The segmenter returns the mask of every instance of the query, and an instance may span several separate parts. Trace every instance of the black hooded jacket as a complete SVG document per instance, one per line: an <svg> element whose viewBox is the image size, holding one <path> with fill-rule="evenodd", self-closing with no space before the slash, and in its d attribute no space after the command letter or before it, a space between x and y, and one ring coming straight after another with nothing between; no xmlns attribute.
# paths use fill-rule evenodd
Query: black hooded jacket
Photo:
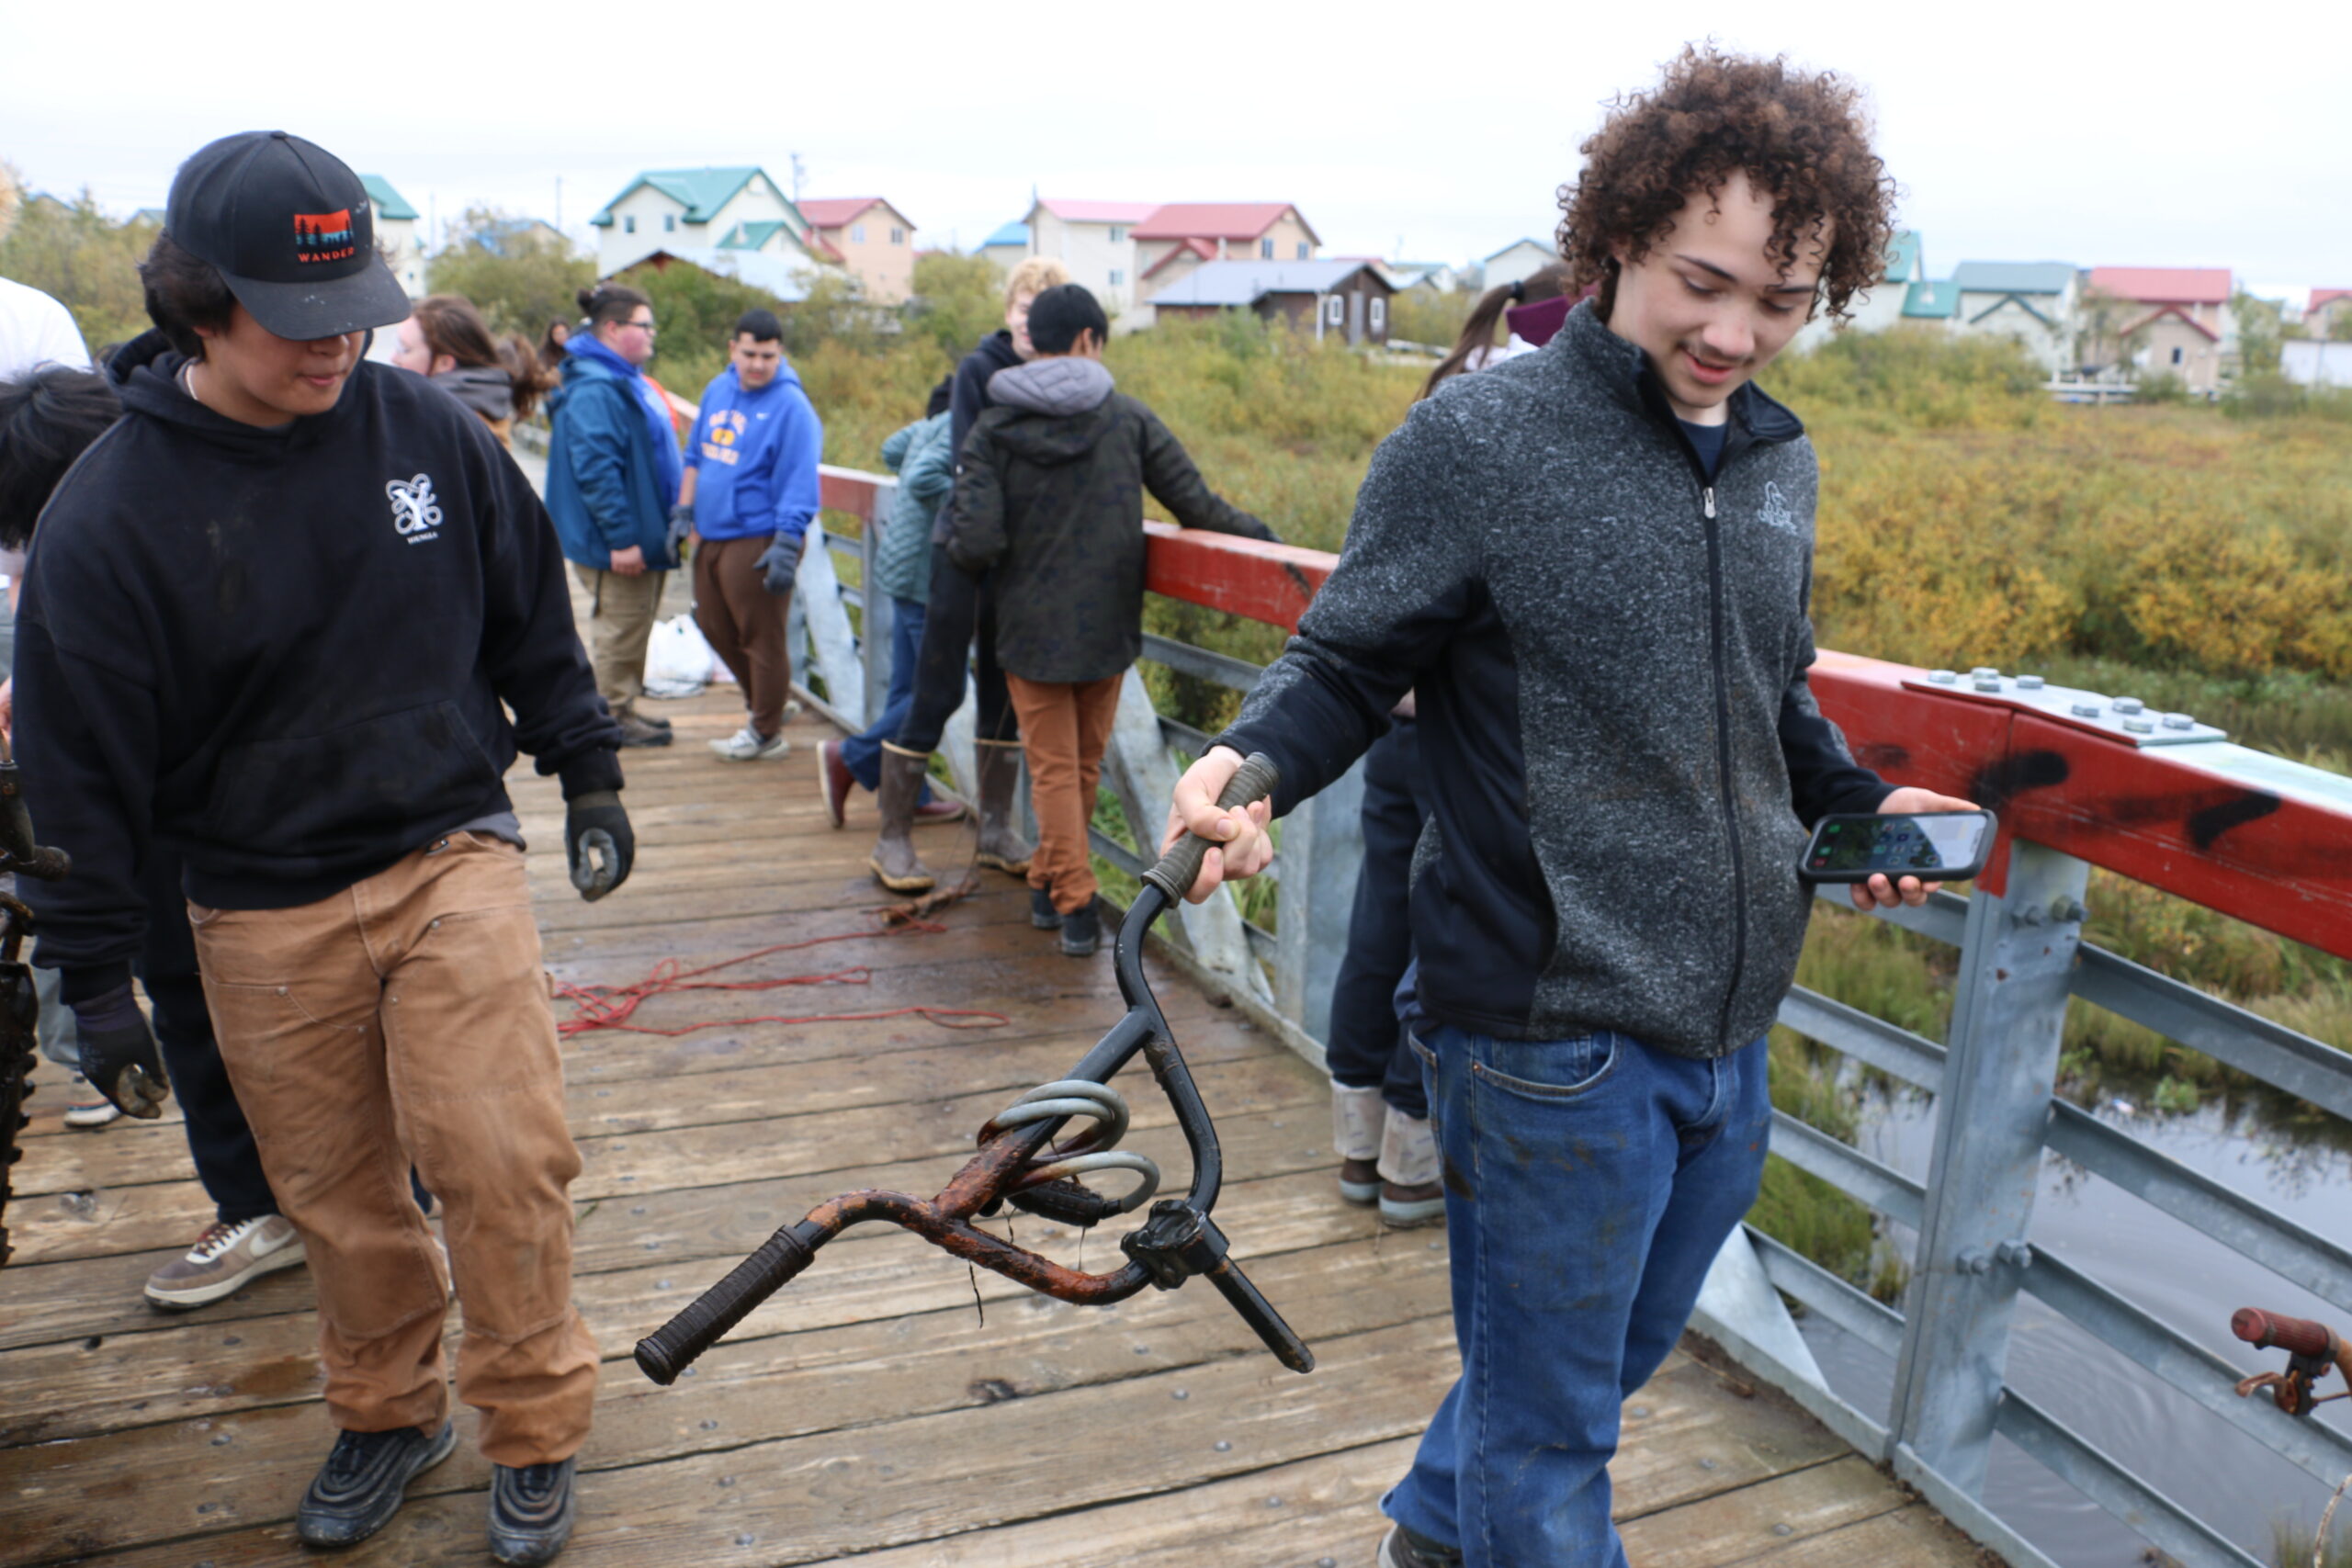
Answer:
<svg viewBox="0 0 2352 1568"><path fill-rule="evenodd" d="M19 612L15 672L17 747L40 838L73 855L72 877L39 890L40 963L70 970L69 989L87 995L139 951L146 915L138 878L153 841L181 851L191 900L228 909L289 908L332 896L456 826L510 808L501 778L521 748L563 779L566 795L619 787L618 729L597 694L573 624L555 534L528 482L477 418L419 377L362 361L330 412L271 429L242 424L203 408L181 389L182 358L152 332L119 351L108 367L126 412L62 480L39 522Z"/></svg>
<svg viewBox="0 0 2352 1568"><path fill-rule="evenodd" d="M1088 682L1122 673L1140 656L1147 555L1142 496L1147 490L1184 526L1272 541L1275 536L1262 522L1211 491L1178 440L1145 404L1114 390L1112 376L1098 361L1075 357L1046 357L999 372L990 381L992 406L979 417L961 451L947 552L955 565L976 575L992 570L997 598L997 658L1006 671L1037 682Z"/></svg>

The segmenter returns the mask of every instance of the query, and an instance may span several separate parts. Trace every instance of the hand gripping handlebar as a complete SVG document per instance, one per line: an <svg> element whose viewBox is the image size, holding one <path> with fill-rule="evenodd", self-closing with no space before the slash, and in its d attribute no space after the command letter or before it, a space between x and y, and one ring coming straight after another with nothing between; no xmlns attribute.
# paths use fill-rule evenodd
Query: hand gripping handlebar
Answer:
<svg viewBox="0 0 2352 1568"><path fill-rule="evenodd" d="M636 1361L648 1378L665 1385L812 1261L818 1249L852 1224L874 1219L897 1224L955 1256L1062 1300L1100 1305L1119 1302L1149 1286L1172 1290L1195 1274L1205 1276L1284 1365L1302 1373L1313 1370L1314 1355L1241 1272L1211 1214L1221 1187L1221 1157L1213 1122L1142 971L1142 940L1153 922L1191 887L1211 843L1187 834L1150 869L1116 936L1114 969L1128 1011L1064 1078L1025 1095L979 1131L979 1151L933 1199L874 1189L841 1194L776 1232L734 1269L635 1348ZM1121 1240L1126 1264L1104 1275L1074 1271L971 1224L1005 1202L1080 1228L1141 1206L1158 1187L1159 1172L1144 1156L1113 1151L1127 1122L1126 1106L1108 1082L1140 1052L1172 1105L1191 1154L1194 1178L1186 1197L1154 1202L1145 1224ZM1228 810L1270 795L1279 776L1270 759L1253 754L1236 773L1218 800ZM1114 1200L1081 1185L1077 1177L1106 1168L1136 1178L1133 1189ZM1067 1141L1055 1140L1074 1118L1088 1123Z"/></svg>

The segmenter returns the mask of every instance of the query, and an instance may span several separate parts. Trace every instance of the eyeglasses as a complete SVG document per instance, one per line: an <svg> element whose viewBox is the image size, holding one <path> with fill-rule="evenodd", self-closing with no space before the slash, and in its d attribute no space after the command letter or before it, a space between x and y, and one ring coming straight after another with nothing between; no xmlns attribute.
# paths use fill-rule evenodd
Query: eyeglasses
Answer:
<svg viewBox="0 0 2352 1568"><path fill-rule="evenodd" d="M620 324L643 330L649 337L658 335L658 328L650 318L642 321L633 320Z"/></svg>

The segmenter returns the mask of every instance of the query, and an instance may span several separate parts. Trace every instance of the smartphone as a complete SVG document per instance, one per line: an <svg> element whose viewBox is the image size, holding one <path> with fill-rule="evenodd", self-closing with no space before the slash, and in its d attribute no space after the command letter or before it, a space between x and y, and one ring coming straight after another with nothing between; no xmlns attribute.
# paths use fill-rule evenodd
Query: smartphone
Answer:
<svg viewBox="0 0 2352 1568"><path fill-rule="evenodd" d="M1797 867L1801 879L1820 883L1860 883L1883 873L1894 880L1907 874L1932 881L1967 880L1982 872L1990 855L1997 827L1994 812L1977 810L1926 813L1833 815L1819 821Z"/></svg>

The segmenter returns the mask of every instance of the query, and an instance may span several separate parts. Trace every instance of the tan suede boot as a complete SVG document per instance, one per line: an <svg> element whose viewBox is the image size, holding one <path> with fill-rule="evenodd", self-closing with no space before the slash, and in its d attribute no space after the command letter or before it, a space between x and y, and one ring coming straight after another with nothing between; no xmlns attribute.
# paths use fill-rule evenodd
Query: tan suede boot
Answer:
<svg viewBox="0 0 2352 1568"><path fill-rule="evenodd" d="M1033 852L1015 826L1015 795L1023 756L1019 741L976 740L976 764L978 774L978 839L977 863L1015 875L1026 875Z"/></svg>
<svg viewBox="0 0 2352 1568"><path fill-rule="evenodd" d="M915 804L927 775L928 755L907 751L886 740L882 747L877 800L881 827L868 864L883 886L895 893L920 894L932 890L936 879L919 859L910 837Z"/></svg>

